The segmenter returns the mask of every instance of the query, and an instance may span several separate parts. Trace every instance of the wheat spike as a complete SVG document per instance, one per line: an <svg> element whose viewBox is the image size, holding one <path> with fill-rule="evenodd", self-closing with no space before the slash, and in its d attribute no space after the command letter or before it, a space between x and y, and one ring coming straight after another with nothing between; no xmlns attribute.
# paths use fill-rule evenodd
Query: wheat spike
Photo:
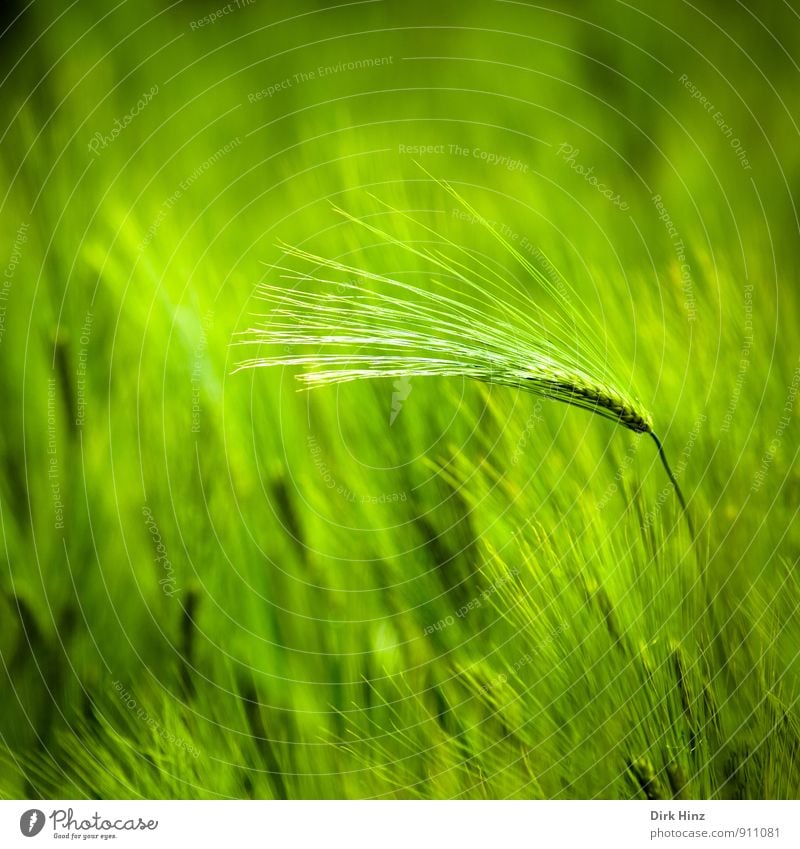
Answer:
<svg viewBox="0 0 800 849"><path fill-rule="evenodd" d="M335 211L388 244L413 254L421 262L429 284L425 288L284 244L285 257L300 261L309 271L281 267L282 277L294 286L263 283L258 294L272 308L242 335L238 344L258 346L257 355L239 362L237 369L283 366L301 366L298 379L308 387L372 378L421 377L426 376L463 377L526 390L593 412L638 433L649 433L656 442L659 454L684 510L685 502L654 430L651 416L638 399L615 384L608 346L603 351L586 319L564 302L563 291L476 211L448 183L438 183L508 251L537 284L548 291L563 315L546 328L538 318L534 292L501 278L487 262L404 213L383 204L385 209L422 227L434 239L417 242L403 241L340 209Z"/></svg>

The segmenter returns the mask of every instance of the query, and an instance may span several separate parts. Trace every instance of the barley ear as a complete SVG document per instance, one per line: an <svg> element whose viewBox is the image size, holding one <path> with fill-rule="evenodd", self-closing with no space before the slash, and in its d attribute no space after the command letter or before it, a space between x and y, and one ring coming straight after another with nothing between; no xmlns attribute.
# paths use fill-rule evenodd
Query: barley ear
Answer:
<svg viewBox="0 0 800 849"><path fill-rule="evenodd" d="M338 208L337 212L381 241L413 256L425 285L416 285L284 244L285 257L300 261L308 270L280 268L293 287L262 283L259 296L271 303L271 312L242 334L239 344L258 346L258 355L239 363L237 369L276 366L302 366L298 379L309 387L370 378L459 377L520 389L590 411L638 433L649 433L656 443L660 457L695 537L684 499L647 412L635 396L627 391L611 362L616 352L598 341L596 332L579 312L572 310L569 323L551 315L538 320L537 288L529 286L530 278L544 289L549 283L544 276L449 184L436 180L523 268L527 282L521 283L492 269L478 254L422 222L414 222L426 232L425 242L404 241L372 224ZM414 221L409 214L382 204L390 213Z"/></svg>

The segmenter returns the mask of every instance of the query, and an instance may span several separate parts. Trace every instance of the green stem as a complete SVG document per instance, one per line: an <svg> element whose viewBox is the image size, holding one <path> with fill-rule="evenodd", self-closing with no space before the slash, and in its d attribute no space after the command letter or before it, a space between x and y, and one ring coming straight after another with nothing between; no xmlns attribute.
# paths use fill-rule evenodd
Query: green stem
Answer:
<svg viewBox="0 0 800 849"><path fill-rule="evenodd" d="M695 532L692 520L685 500L679 485L669 465L661 442L657 435L651 429L649 432L658 449L659 455L668 477L674 488L687 522L693 542L695 539Z"/></svg>

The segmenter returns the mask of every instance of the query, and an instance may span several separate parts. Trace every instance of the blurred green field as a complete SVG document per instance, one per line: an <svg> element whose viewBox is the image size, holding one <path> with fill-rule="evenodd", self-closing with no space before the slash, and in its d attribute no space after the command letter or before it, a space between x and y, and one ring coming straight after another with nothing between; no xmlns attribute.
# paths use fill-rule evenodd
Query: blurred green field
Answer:
<svg viewBox="0 0 800 849"><path fill-rule="evenodd" d="M3 425L0 429L0 659L0 795L4 798L797 798L800 787L798 560L800 553L797 393L800 386L798 233L800 17L795 4L574 3L537 6L517 2L296 4L255 1L221 8L211 2L31 5L3 32L0 167L3 277L0 289ZM569 300L626 365L625 379L652 413L698 528L694 544L651 442L584 412L508 389L458 380L366 381L298 393L293 369L234 371L246 354L236 340L268 306L255 297L260 282L281 282L282 242L424 286L426 268L334 213L333 203L413 244L423 237L380 206L400 208L536 296L535 285L428 175L450 183L547 275L562 274Z"/></svg>

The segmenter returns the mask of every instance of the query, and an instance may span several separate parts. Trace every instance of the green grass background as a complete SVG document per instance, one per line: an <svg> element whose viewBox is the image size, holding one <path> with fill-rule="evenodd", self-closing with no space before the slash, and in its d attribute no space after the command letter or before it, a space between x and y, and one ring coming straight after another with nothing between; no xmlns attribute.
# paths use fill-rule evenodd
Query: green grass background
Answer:
<svg viewBox="0 0 800 849"><path fill-rule="evenodd" d="M286 4L257 1L199 29L191 24L220 7L207 3L32 4L2 37L0 187L6 300L0 345L3 424L0 430L0 645L4 696L0 705L0 795L15 797L784 798L799 793L797 560L800 553L797 386L800 17L795 4L576 3L537 5L510 2ZM267 306L253 298L260 281L279 282L280 240L425 286L427 270L409 254L376 241L331 211L332 201L412 242L421 235L385 213L373 196L405 210L536 296L535 284L414 162L455 186L486 218L542 251L569 286L569 298L626 363L623 379L650 410L688 498L698 533L693 545L650 441L580 411L513 391L455 380L417 379L391 426L392 382L374 381L297 393L291 370L232 371L247 352L231 344ZM96 132L107 134L155 84L159 92L97 156L87 146ZM625 203L614 205L558 154L563 144ZM294 74L380 56L392 62L295 81ZM475 149L510 157L524 166L514 171L473 156ZM172 571L161 561L142 509L149 508ZM690 280L684 291L675 240L682 239ZM678 233L671 237L652 197L658 193ZM248 96L288 78L290 85L253 103ZM408 154L411 145L444 145L445 153ZM64 528L56 527L53 482L63 505ZM742 143L746 168L719 121Z"/></svg>

